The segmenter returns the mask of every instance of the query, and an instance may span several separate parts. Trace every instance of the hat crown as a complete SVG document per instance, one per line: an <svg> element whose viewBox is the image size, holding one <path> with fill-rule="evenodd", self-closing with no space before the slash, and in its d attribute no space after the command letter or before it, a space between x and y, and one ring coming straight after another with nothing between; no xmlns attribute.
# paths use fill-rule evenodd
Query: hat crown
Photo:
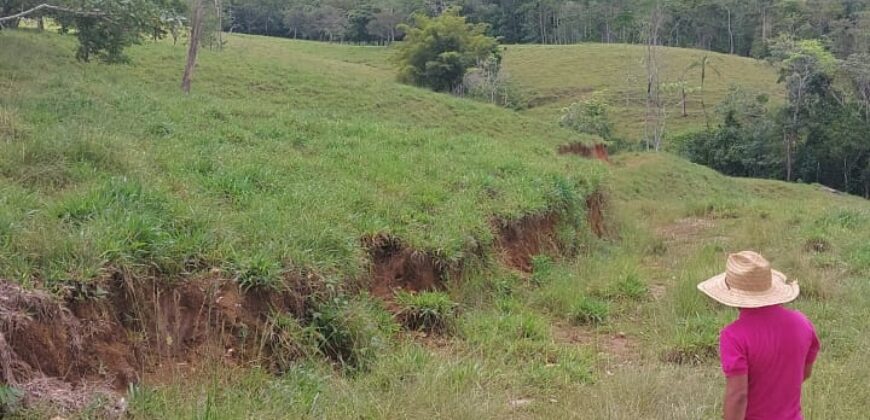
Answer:
<svg viewBox="0 0 870 420"><path fill-rule="evenodd" d="M750 292L764 292L771 288L772 284L772 277L770 264L764 257L757 253L752 251L743 251L735 254L730 254L726 263L726 275L725 280L728 287Z"/></svg>

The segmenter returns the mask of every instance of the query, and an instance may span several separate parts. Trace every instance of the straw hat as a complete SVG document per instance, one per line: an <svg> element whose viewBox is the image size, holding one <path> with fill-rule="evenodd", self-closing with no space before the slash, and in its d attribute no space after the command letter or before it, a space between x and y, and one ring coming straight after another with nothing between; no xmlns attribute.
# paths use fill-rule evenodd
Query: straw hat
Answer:
<svg viewBox="0 0 870 420"><path fill-rule="evenodd" d="M787 278L784 274L770 268L770 263L758 253L751 251L743 251L728 256L725 272L715 276L699 284L698 289L715 300L727 306L746 308L754 308L779 304L794 300L799 295L799 288L796 282L787 283Z"/></svg>

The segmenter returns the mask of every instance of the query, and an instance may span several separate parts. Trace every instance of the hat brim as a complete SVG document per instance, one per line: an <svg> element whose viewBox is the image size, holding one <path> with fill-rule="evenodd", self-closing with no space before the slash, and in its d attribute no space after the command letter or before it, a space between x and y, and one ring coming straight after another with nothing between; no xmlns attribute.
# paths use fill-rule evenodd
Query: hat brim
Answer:
<svg viewBox="0 0 870 420"><path fill-rule="evenodd" d="M762 292L753 292L729 288L725 281L726 273L721 273L697 285L699 290L714 300L727 306L742 308L755 308L785 303L792 301L799 295L799 285L795 282L788 283L785 275L779 271L771 270L772 278L771 288Z"/></svg>

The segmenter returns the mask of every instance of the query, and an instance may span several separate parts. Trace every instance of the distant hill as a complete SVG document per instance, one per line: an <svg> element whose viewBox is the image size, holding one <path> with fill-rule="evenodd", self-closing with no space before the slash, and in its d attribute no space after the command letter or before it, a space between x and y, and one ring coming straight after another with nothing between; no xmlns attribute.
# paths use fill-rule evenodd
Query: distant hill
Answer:
<svg viewBox="0 0 870 420"><path fill-rule="evenodd" d="M524 113L542 120L558 121L563 107L594 94L602 94L614 108L611 114L618 135L639 139L643 131L647 83L644 62L646 47L639 45L611 44L580 44L563 46L517 45L505 46L504 67L513 82L521 89L530 106ZM700 79L700 68L689 69L690 65L707 55L710 61L705 83L705 99L710 117L714 117L715 106L727 93L730 86L740 86L753 93L766 94L772 102L782 101L783 92L778 84L775 70L765 62L744 57L691 49L659 47L660 79L664 82L675 82L682 79L696 92L688 94L687 117L682 117L678 92L668 94L667 121L666 130L670 135L704 127L704 114L701 106Z"/></svg>

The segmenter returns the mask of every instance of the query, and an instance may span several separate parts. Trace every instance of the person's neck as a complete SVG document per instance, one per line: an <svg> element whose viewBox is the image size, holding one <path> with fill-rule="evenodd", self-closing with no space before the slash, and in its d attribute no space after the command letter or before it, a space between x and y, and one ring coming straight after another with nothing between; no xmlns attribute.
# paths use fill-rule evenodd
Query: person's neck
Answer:
<svg viewBox="0 0 870 420"><path fill-rule="evenodd" d="M773 305L755 308L740 308L740 314L741 316L754 314L766 312L782 308L780 304L775 304L777 305Z"/></svg>

